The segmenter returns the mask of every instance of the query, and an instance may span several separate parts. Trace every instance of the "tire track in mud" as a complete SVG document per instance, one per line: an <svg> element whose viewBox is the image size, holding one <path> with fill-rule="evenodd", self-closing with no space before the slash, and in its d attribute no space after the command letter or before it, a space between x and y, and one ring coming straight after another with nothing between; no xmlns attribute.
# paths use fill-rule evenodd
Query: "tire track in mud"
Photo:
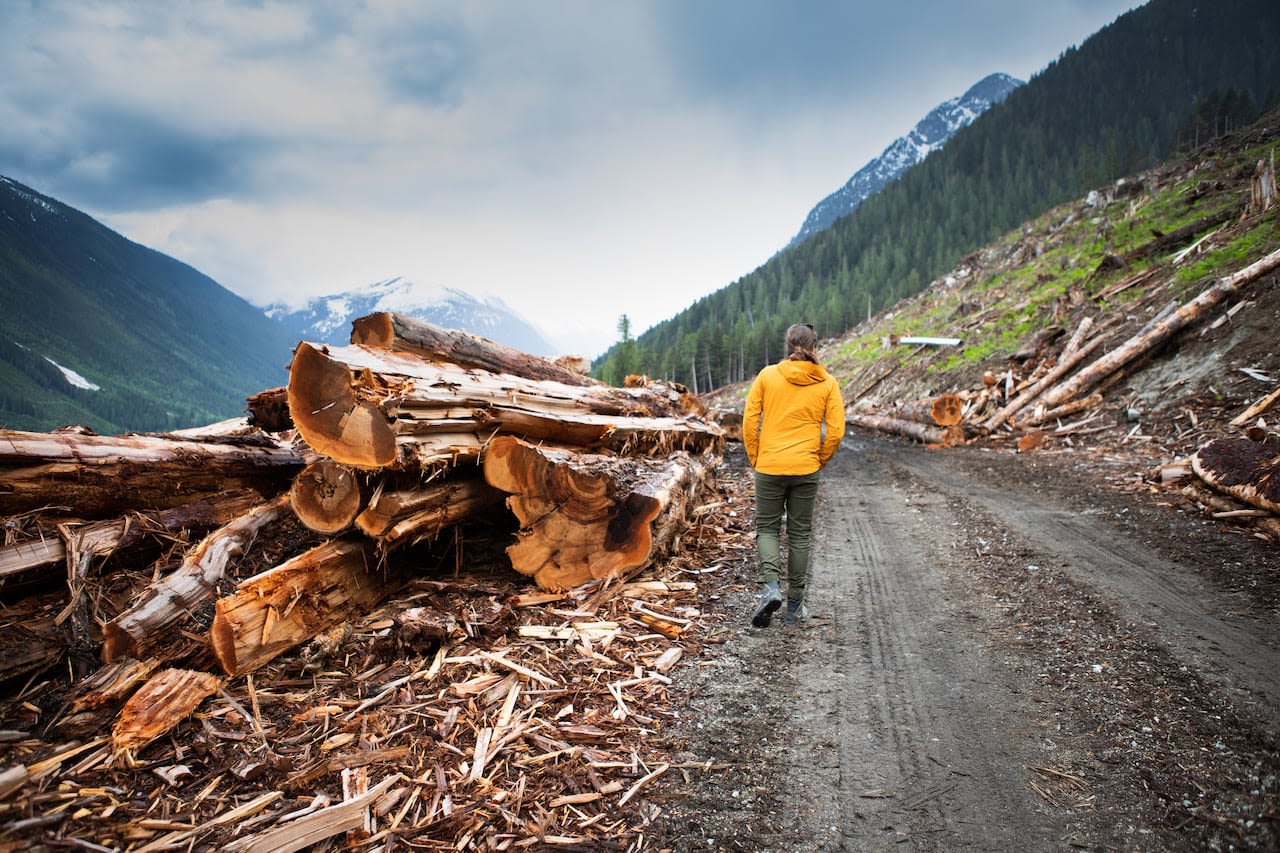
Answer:
<svg viewBox="0 0 1280 853"><path fill-rule="evenodd" d="M1272 618L1240 619L1222 606L1235 592L1199 595L1193 555L1182 561L1177 534L1157 531L1152 542L1165 556L1145 555L1143 540L1110 516L1126 504L1099 500L1083 480L1068 489L1077 507L1065 501L1052 472L1031 476L1025 460L997 460L955 451L940 455L890 440L848 438L822 480L816 512L808 625L749 627L756 590L754 561L739 562L716 596L715 608L732 620L715 655L691 673L690 716L672 734L686 769L662 788L654 836L660 850L685 851L1043 851L1068 849L1191 850L1245 838L1239 849L1274 849L1274 834L1247 819L1266 809L1275 776L1273 739L1200 681L1184 647L1232 665L1244 691L1248 664L1276 678L1273 638L1250 650L1230 632L1264 635ZM1172 614L1160 630L1113 614L1114 610ZM1176 639L1168 651L1154 642Z"/></svg>
<svg viewBox="0 0 1280 853"><path fill-rule="evenodd" d="M1026 782L1028 757L1016 751L1033 734L1013 710L1019 702L998 662L989 660L970 632L976 623L975 610L945 569L955 520L946 496L920 488L887 459L850 442L825 476L816 520L812 596L815 624L802 634L808 655L829 669L823 698L833 707L819 720L800 720L796 727L834 727L839 756L838 772L818 802L811 804L813 850L1055 849L1061 844L1062 827L1050 825ZM809 773L800 754L795 760L797 789Z"/></svg>
<svg viewBox="0 0 1280 853"><path fill-rule="evenodd" d="M1196 668L1227 686L1258 698L1254 708L1276 725L1280 719L1270 710L1280 707L1280 646L1275 619L1240 620L1233 611L1241 604L1236 600L1215 590L1193 571L1199 556L1191 552L1174 561L1153 554L1113 527L1106 511L1095 507L1079 512L1060 505L1042 489L1014 480L996 487L976 477L964 475L913 447L891 450L896 464L950 492L963 489L969 500L984 508L1078 581L1101 592L1125 619L1154 628L1160 641L1179 659L1196 664Z"/></svg>

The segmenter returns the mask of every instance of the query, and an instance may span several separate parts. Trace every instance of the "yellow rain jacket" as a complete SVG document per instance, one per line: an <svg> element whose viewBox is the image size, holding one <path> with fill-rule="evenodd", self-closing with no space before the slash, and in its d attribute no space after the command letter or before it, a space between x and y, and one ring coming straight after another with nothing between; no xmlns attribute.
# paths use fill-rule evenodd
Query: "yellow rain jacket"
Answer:
<svg viewBox="0 0 1280 853"><path fill-rule="evenodd" d="M752 467L761 473L775 475L804 475L817 471L832 458L839 446L845 431L844 407L837 382L819 365L808 361L788 359L762 369L751 386L745 405L743 424L743 444Z"/></svg>

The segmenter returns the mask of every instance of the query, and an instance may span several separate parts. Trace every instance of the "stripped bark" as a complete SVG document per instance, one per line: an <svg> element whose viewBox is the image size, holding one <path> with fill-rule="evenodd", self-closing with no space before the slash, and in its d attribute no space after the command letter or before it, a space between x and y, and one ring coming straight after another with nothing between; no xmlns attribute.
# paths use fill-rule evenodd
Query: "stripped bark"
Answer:
<svg viewBox="0 0 1280 853"><path fill-rule="evenodd" d="M431 538L445 529L477 516L502 501L504 493L487 484L478 473L474 476L452 477L422 486L418 488L377 493L355 520L356 524L365 535L378 540L380 546L385 550Z"/></svg>
<svg viewBox="0 0 1280 853"><path fill-rule="evenodd" d="M124 703L151 675L160 664L155 658L141 661L130 658L122 658L102 667L90 676L77 684L68 705L50 725L50 729L65 737L88 737L99 731L109 722Z"/></svg>
<svg viewBox="0 0 1280 853"><path fill-rule="evenodd" d="M100 557L136 544L151 536L161 536L187 529L207 529L220 526L243 514L262 501L261 496L250 490L240 490L197 500L172 509L151 513L132 513L121 518L81 525L66 523L58 525L59 535L28 542L23 542L0 548L0 578L67 560L69 540L73 543L73 550L79 554Z"/></svg>
<svg viewBox="0 0 1280 853"><path fill-rule="evenodd" d="M153 676L126 703L112 729L111 741L114 753L137 750L169 731L194 711L204 699L216 692L224 681L211 673L178 669L165 669Z"/></svg>

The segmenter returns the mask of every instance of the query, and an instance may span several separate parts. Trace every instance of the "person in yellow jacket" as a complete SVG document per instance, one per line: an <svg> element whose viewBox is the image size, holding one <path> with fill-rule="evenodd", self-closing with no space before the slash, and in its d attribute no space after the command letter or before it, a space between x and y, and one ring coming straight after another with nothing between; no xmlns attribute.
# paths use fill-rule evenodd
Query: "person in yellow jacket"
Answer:
<svg viewBox="0 0 1280 853"><path fill-rule="evenodd" d="M790 325L785 336L787 358L762 369L754 380L746 399L743 421L743 444L754 474L757 545L763 591L751 619L754 627L767 627L782 602L780 587L781 537L784 511L788 544L786 625L796 625L808 618L803 602L808 576L812 519L819 483L819 472L837 452L845 430L845 412L838 384L826 371L816 357L817 337L811 325Z"/></svg>

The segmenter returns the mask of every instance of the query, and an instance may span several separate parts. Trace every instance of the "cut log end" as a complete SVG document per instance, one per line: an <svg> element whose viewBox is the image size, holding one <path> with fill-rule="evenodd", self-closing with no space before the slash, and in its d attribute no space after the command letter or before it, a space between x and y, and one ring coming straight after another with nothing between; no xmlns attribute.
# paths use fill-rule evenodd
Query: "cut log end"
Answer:
<svg viewBox="0 0 1280 853"><path fill-rule="evenodd" d="M297 347L290 368L288 391L289 408L294 423L305 442L319 453L341 463L360 468L379 468L389 466L397 460L397 448L394 431L386 416L375 406L359 400L353 392L350 371L346 366L330 358L320 349L304 342Z"/></svg>
<svg viewBox="0 0 1280 853"><path fill-rule="evenodd" d="M962 402L956 394L948 393L935 398L931 404L930 413L933 420L937 425L945 427L953 426L960 423L964 415Z"/></svg>
<svg viewBox="0 0 1280 853"><path fill-rule="evenodd" d="M325 534L334 534L346 529L353 523L362 506L362 494L356 473L351 469L327 459L321 459L308 465L295 479L290 490L291 506L298 519L311 530Z"/></svg>
<svg viewBox="0 0 1280 853"><path fill-rule="evenodd" d="M102 648L102 658L104 662L108 663L134 655L136 644L134 638L122 628L111 621L103 626L104 641Z"/></svg>
<svg viewBox="0 0 1280 853"><path fill-rule="evenodd" d="M356 344L391 349L394 343L396 336L392 315L385 312L377 312L354 320L352 326L351 343Z"/></svg>
<svg viewBox="0 0 1280 853"><path fill-rule="evenodd" d="M666 460L614 457L566 451L535 445L514 437L500 436L490 444L483 463L487 483L512 494L507 503L522 525L515 543L506 550L515 569L534 578L541 588L556 591L574 588L588 581L626 574L644 565L675 541L691 499L705 483L709 463L679 452Z"/></svg>

